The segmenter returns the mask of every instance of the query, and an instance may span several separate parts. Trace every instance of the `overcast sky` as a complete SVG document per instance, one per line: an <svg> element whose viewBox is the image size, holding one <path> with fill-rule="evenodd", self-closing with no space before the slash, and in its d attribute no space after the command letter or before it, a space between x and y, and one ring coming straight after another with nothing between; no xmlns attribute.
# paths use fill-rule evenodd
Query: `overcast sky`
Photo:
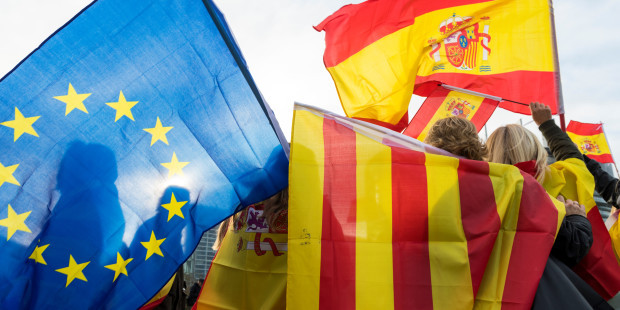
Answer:
<svg viewBox="0 0 620 310"><path fill-rule="evenodd" d="M332 80L322 62L324 47L324 33L316 32L312 27L345 4L362 2L358 1L324 0L265 0L261 1L241 0L214 0L226 17L257 84L264 97L274 111L286 136L290 139L293 101L317 106L344 115ZM620 57L617 52L620 48L620 36L615 24L620 10L620 1L607 0L591 1L564 0L554 3L555 17L563 92L567 122L572 119L583 122L595 123L603 122L613 155L620 159L620 98ZM0 77L5 74L49 36L90 2L83 0L0 0ZM500 125L522 121L530 130L537 131L530 117L497 109L487 124L489 133ZM423 99L414 96L409 115L414 115Z"/></svg>

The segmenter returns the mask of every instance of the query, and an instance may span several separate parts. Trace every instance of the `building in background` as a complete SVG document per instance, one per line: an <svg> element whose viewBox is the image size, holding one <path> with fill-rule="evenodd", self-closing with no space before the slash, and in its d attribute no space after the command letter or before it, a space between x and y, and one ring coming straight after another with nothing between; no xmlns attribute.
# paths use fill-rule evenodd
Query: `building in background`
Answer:
<svg viewBox="0 0 620 310"><path fill-rule="evenodd" d="M211 248L217 237L218 225L204 233L197 247L194 252L184 264L184 280L186 281L187 289L194 283L201 279L205 279L207 272L215 255L216 251Z"/></svg>

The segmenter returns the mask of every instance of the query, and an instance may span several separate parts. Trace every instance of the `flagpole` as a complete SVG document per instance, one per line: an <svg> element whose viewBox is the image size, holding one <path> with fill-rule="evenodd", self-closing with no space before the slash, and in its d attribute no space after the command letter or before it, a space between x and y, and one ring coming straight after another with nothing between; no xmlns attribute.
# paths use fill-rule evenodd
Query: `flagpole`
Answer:
<svg viewBox="0 0 620 310"><path fill-rule="evenodd" d="M603 133L605 139L608 147L610 151L610 154L612 158L613 162L617 175L617 177L620 177L620 173L619 173L615 159L613 155L613 152L611 152L611 148L609 142L608 142L606 134L604 129L603 124L602 122L599 122L601 126L601 129Z"/></svg>
<svg viewBox="0 0 620 310"><path fill-rule="evenodd" d="M552 1L549 1L550 19L552 40L553 52L554 55L555 77L557 88L557 113L559 116L560 122L560 126L562 131L566 132L565 119L565 112L563 100L562 86L560 74L560 68L558 52L557 43L556 31L555 26L554 13Z"/></svg>
<svg viewBox="0 0 620 310"><path fill-rule="evenodd" d="M510 101L504 99L500 97L490 95L461 88L445 84L441 84L441 86L449 90L456 91L472 95L486 98L494 100L499 102L500 101Z"/></svg>

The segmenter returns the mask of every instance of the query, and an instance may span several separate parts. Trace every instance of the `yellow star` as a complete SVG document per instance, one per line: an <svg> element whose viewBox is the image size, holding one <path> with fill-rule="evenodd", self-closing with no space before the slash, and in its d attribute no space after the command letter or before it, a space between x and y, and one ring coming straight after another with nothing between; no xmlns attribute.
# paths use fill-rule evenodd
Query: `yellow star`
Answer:
<svg viewBox="0 0 620 310"><path fill-rule="evenodd" d="M151 134L152 134L151 143L151 147L156 141L161 141L168 145L167 136L166 138L166 133L172 129L174 127L163 127L160 121L159 117L157 117L157 119L156 124L154 128L148 128L142 129L145 131Z"/></svg>
<svg viewBox="0 0 620 310"><path fill-rule="evenodd" d="M15 119L13 120L4 122L0 124L14 129L14 143L22 134L27 133L36 137L38 137L37 133L32 126L34 122L38 120L40 116L28 117L24 117L22 113L15 106Z"/></svg>
<svg viewBox="0 0 620 310"><path fill-rule="evenodd" d="M126 267L130 261L131 262L134 258L129 258L125 261L118 251L117 253L117 260L116 264L114 264L103 266L106 268L115 271L113 282L115 282L117 278L121 273L127 276L129 276L128 275Z"/></svg>
<svg viewBox="0 0 620 310"><path fill-rule="evenodd" d="M84 100L91 95L91 93L77 94L72 85L69 83L68 91L68 95L56 96L52 98L54 98L65 103L66 103L66 110L65 115L68 115L73 109L77 109L82 111L88 114L87 110L83 103Z"/></svg>
<svg viewBox="0 0 620 310"><path fill-rule="evenodd" d="M160 245L164 242L166 238L161 239L157 240L155 236L153 231L152 231L150 239L148 242L141 242L141 243L147 250L145 261L148 260L151 255L156 254L157 254L163 257L164 256L160 248Z"/></svg>
<svg viewBox="0 0 620 310"><path fill-rule="evenodd" d="M29 259L34 259L36 263L40 263L46 265L48 265L47 264L43 257L43 253L47 248L49 245L48 243L47 245L39 246L41 247L37 246L36 247L30 256Z"/></svg>
<svg viewBox="0 0 620 310"><path fill-rule="evenodd" d="M0 165L0 188L5 182L20 186L20 183L16 180L12 174L13 174L19 165L19 164L14 165L5 167L1 162Z"/></svg>
<svg viewBox="0 0 620 310"><path fill-rule="evenodd" d="M166 204L162 204L161 206L169 211L168 218L167 222L168 221L175 215L176 215L184 219L184 216L181 210L181 209L188 201L177 202L176 197L175 199L174 193L172 193L170 203Z"/></svg>
<svg viewBox="0 0 620 310"><path fill-rule="evenodd" d="M30 230L25 223L26 218L28 217L31 211L26 212L21 214L17 214L12 208L10 204L8 206L8 217L0 220L0 226L4 226L8 228L7 238L7 242L17 230L19 230L30 233L32 232Z"/></svg>
<svg viewBox="0 0 620 310"><path fill-rule="evenodd" d="M54 270L60 273L67 275L66 288L76 278L87 282L87 280L83 273L83 269L91 262L89 261L81 264L77 264L71 254L70 256L69 266Z"/></svg>
<svg viewBox="0 0 620 310"><path fill-rule="evenodd" d="M173 155L170 163L162 163L160 164L169 170L168 178L176 174L184 175L183 174L182 168L191 162L179 162L178 160L175 152L173 152Z"/></svg>
<svg viewBox="0 0 620 310"><path fill-rule="evenodd" d="M107 103L105 104L115 109L116 111L115 122L121 118L122 116L126 116L127 117L133 121L135 121L131 112L131 108L132 108L139 102L137 101L133 101L127 102L122 92L120 90L119 99L117 102L113 102Z"/></svg>

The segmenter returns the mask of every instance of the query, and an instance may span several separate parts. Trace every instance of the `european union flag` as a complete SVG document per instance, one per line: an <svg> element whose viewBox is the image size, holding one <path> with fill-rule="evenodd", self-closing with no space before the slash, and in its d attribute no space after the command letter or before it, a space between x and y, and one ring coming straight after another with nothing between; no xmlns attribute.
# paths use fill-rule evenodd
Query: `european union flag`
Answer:
<svg viewBox="0 0 620 310"><path fill-rule="evenodd" d="M94 2L54 34L0 81L0 279L0 309L84 309L88 308L135 309L152 297L192 253L203 233L239 208L271 196L287 186L287 146L270 109L264 104L222 15L210 0L103 0Z"/></svg>

